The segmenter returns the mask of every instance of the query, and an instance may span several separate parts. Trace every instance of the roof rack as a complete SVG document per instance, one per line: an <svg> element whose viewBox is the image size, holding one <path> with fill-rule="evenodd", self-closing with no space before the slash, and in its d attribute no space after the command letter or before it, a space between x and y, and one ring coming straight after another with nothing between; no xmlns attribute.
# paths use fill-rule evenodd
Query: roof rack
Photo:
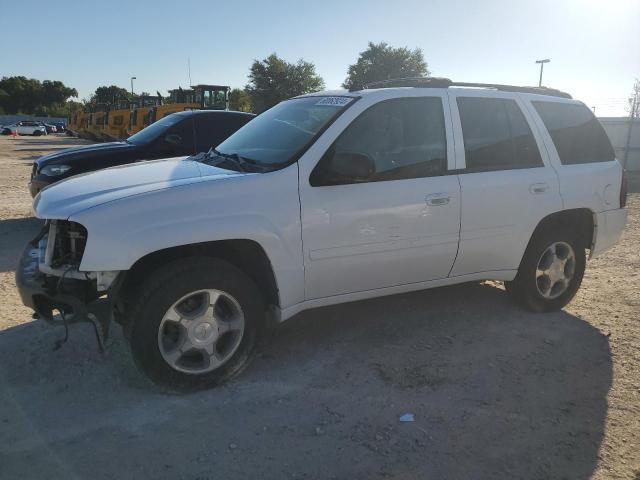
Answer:
<svg viewBox="0 0 640 480"><path fill-rule="evenodd" d="M406 78L389 79L365 84L360 88L355 88L350 91L365 89L378 88L402 87L429 88L469 87L494 89L501 91L537 94L572 99L571 95L565 92L556 89L545 87L531 87L484 83L462 82L455 82L447 78L437 77L404 77Z"/></svg>

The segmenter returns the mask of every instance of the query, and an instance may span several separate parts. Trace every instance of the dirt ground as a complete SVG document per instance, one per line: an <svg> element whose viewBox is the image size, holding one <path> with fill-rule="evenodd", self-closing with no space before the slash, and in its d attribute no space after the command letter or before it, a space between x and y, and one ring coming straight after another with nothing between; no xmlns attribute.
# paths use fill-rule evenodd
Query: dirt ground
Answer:
<svg viewBox="0 0 640 480"><path fill-rule="evenodd" d="M540 315L526 313L511 303L498 283L475 283L336 306L305 313L281 326L240 378L221 388L185 396L163 395L135 370L118 328L105 355L99 354L89 325L72 326L68 343L55 352L52 347L64 332L31 320L29 311L20 305L12 273L22 248L40 224L30 217L30 197L26 187L33 158L82 141L50 136L43 138L0 139L0 479L34 478L153 479L378 479L640 479L640 194L629 196L630 222L621 243L602 257L589 263L584 283L575 300L562 312ZM416 415L413 423L398 422L405 412Z"/></svg>

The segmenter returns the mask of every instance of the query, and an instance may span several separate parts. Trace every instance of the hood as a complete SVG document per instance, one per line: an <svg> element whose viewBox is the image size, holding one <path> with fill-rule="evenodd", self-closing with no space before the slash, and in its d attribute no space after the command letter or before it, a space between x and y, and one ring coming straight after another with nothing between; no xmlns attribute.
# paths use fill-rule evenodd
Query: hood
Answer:
<svg viewBox="0 0 640 480"><path fill-rule="evenodd" d="M66 219L80 211L123 198L201 181L215 180L227 177L248 174L210 166L181 157L170 159L144 162L101 170L69 178L45 188L35 198L33 207L36 217L44 219Z"/></svg>
<svg viewBox="0 0 640 480"><path fill-rule="evenodd" d="M99 143L64 149L56 151L41 157L36 161L39 169L50 163L56 163L61 160L64 161L75 160L81 158L94 158L101 155L111 154L115 152L121 152L138 149L136 145L124 142L109 142L107 143Z"/></svg>

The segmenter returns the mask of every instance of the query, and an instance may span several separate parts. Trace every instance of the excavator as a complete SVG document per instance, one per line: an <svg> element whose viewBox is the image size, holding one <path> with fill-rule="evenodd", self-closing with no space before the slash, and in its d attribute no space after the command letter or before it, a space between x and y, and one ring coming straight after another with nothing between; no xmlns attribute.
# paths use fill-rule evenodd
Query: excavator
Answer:
<svg viewBox="0 0 640 480"><path fill-rule="evenodd" d="M170 90L169 99L161 105L152 107L149 112L149 124L150 124L170 114L181 111L195 109L222 110L228 110L229 104L229 95L230 87L218 85L206 85L202 84L194 86L189 89L185 90L181 88Z"/></svg>

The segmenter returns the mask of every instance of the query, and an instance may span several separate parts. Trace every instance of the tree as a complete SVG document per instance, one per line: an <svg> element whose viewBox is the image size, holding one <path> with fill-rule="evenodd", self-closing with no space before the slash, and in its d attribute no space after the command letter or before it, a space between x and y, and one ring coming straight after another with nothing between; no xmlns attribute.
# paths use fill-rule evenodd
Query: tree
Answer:
<svg viewBox="0 0 640 480"><path fill-rule="evenodd" d="M640 118L640 80L636 79L633 87L633 91L629 99L629 106L625 109L629 114L630 118Z"/></svg>
<svg viewBox="0 0 640 480"><path fill-rule="evenodd" d="M361 88L368 83L396 78L427 76L431 73L427 70L427 63L424 58L422 50L418 48L411 50L405 47L399 48L394 48L383 42L376 44L369 42L367 50L361 52L356 63L349 66L347 77L343 84L343 88Z"/></svg>
<svg viewBox="0 0 640 480"><path fill-rule="evenodd" d="M130 99L130 92L123 88L113 85L109 86L101 86L95 89L95 93L91 96L90 101L92 103L114 103L119 100Z"/></svg>
<svg viewBox="0 0 640 480"><path fill-rule="evenodd" d="M42 82L36 79L29 79L23 76L16 76L12 77L3 77L0 81L0 89L7 94L0 96L0 107L10 114L23 113L47 113L50 109L55 109L66 102L69 98L78 96L76 89L68 87L62 82L46 80Z"/></svg>
<svg viewBox="0 0 640 480"><path fill-rule="evenodd" d="M323 89L324 81L316 73L314 64L301 59L295 64L286 62L274 53L262 61L255 60L250 68L249 83L245 88L250 96L254 111L259 113L270 108L283 100L299 95Z"/></svg>
<svg viewBox="0 0 640 480"><path fill-rule="evenodd" d="M229 95L229 99L230 109L232 110L244 112L252 112L251 98L248 92L245 89L235 88L230 91Z"/></svg>

